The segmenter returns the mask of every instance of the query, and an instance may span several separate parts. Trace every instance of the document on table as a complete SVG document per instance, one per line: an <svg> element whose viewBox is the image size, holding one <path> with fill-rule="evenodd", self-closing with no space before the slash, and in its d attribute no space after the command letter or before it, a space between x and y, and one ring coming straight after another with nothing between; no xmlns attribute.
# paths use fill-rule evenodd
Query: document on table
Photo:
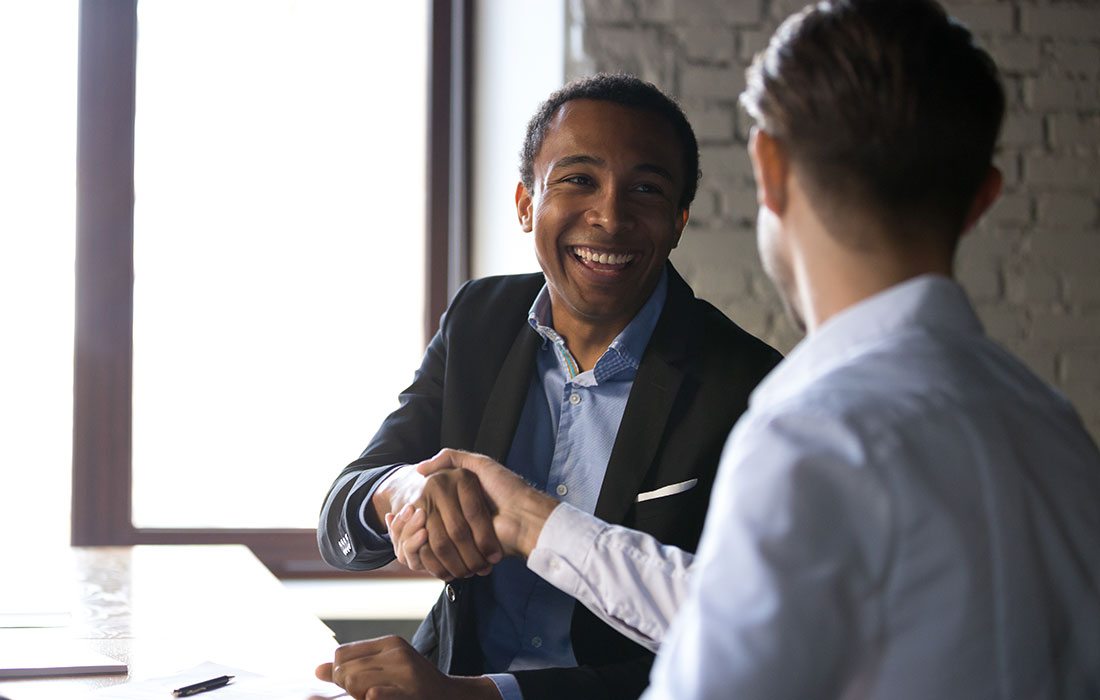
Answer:
<svg viewBox="0 0 1100 700"><path fill-rule="evenodd" d="M294 677L290 678L280 678L260 675L243 670L212 663L205 663L171 676L134 681L93 691L87 697L91 700L163 700L171 697L171 690L224 675L234 676L234 681L223 687L195 697L205 700L327 700L349 697L338 686L311 678Z"/></svg>

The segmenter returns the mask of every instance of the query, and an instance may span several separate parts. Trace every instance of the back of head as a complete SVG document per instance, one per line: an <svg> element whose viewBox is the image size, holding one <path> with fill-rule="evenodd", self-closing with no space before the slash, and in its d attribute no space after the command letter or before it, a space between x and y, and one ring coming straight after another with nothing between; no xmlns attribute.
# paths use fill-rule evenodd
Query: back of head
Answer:
<svg viewBox="0 0 1100 700"><path fill-rule="evenodd" d="M787 19L750 68L741 102L762 130L781 142L804 178L811 197L828 209L840 211L856 207L870 213L900 235L921 235L932 231L957 239L975 193L988 173L1004 110L1004 95L992 59L974 43L969 30L949 18L934 0L825 0Z"/></svg>
<svg viewBox="0 0 1100 700"><path fill-rule="evenodd" d="M677 103L653 84L627 74L597 74L574 80L552 94L540 106L528 123L520 161L521 180L528 191L534 192L534 163L545 137L549 126L561 106L570 101L583 99L602 101L657 114L670 124L678 138L683 169L684 186L678 202L681 209L687 209L695 197L699 176L699 156L697 140L691 125Z"/></svg>

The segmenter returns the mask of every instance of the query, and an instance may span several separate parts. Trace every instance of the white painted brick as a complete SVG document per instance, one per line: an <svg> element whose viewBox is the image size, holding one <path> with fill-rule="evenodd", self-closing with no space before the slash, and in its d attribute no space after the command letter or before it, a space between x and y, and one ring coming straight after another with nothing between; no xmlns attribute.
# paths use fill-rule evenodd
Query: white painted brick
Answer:
<svg viewBox="0 0 1100 700"><path fill-rule="evenodd" d="M676 0L637 0L637 13L640 20L649 23L671 23L675 18L675 8Z"/></svg>
<svg viewBox="0 0 1100 700"><path fill-rule="evenodd" d="M1077 78L1050 76L1026 79L1024 86L1025 101L1030 106L1040 110L1092 110L1100 108L1100 83L1093 81Z"/></svg>
<svg viewBox="0 0 1100 700"><path fill-rule="evenodd" d="M1078 384L1085 385L1094 389L1100 390L1100 343L1091 346L1072 348L1063 353L1061 364L1062 380L1066 385Z"/></svg>
<svg viewBox="0 0 1100 700"><path fill-rule="evenodd" d="M1020 37L999 37L990 44L990 52L1000 70L1006 72L1029 73L1037 71L1041 64L1041 44L1037 39Z"/></svg>
<svg viewBox="0 0 1100 700"><path fill-rule="evenodd" d="M755 54L765 49L774 31L770 29L741 29L738 33L738 43L739 49L738 54L741 60L747 65L751 62Z"/></svg>
<svg viewBox="0 0 1100 700"><path fill-rule="evenodd" d="M697 139L702 143L727 143L733 140L736 132L735 123L735 112L728 107L716 106L707 107L683 104L684 110L695 132Z"/></svg>
<svg viewBox="0 0 1100 700"><path fill-rule="evenodd" d="M1002 297L1002 285L999 265L996 260L985 259L980 261L960 264L957 269L957 278L973 300L977 302L996 301Z"/></svg>
<svg viewBox="0 0 1100 700"><path fill-rule="evenodd" d="M1007 269L1005 275L1005 296L1010 302L1018 304L1035 303L1048 304L1060 301L1061 297L1061 279L1058 274L1035 265L1025 267Z"/></svg>
<svg viewBox="0 0 1100 700"><path fill-rule="evenodd" d="M1004 187L1011 190L1021 183L1021 153L1013 147L1002 147L999 153L995 155L994 160L995 164L1002 173Z"/></svg>
<svg viewBox="0 0 1100 700"><path fill-rule="evenodd" d="M700 224L706 224L719 216L719 196L717 192L712 189L706 188L701 188L697 191L695 199L690 208L690 215L689 222Z"/></svg>
<svg viewBox="0 0 1100 700"><path fill-rule="evenodd" d="M712 63L727 63L735 59L735 49L736 43L734 30L728 26L718 25L688 25L677 28L677 33L683 50L683 54L688 60Z"/></svg>
<svg viewBox="0 0 1100 700"><path fill-rule="evenodd" d="M1021 26L1024 32L1033 35L1048 35L1061 38L1073 37L1078 38L1095 37L1100 26L1100 10L1072 5L1046 5L1042 6L1022 6Z"/></svg>
<svg viewBox="0 0 1100 700"><path fill-rule="evenodd" d="M722 67L686 65L681 68L680 85L680 93L683 98L688 99L700 98L721 100L734 103L744 87L744 74L738 67Z"/></svg>
<svg viewBox="0 0 1100 700"><path fill-rule="evenodd" d="M571 0L570 9L571 16L576 20L588 25L604 23L627 22L632 21L635 17L635 3L631 0Z"/></svg>
<svg viewBox="0 0 1100 700"><path fill-rule="evenodd" d="M1044 140L1044 132L1042 116L1038 114L1015 112L1006 115L1000 139L1003 145L1020 147L1041 146Z"/></svg>
<svg viewBox="0 0 1100 700"><path fill-rule="evenodd" d="M993 227L1026 225L1033 220L1031 197L1025 192L1003 193L985 215L983 222Z"/></svg>
<svg viewBox="0 0 1100 700"><path fill-rule="evenodd" d="M754 225L758 209L757 197L754 189L746 187L739 187L725 190L722 200L722 213L725 218L748 223Z"/></svg>
<svg viewBox="0 0 1100 700"><path fill-rule="evenodd" d="M703 146L700 150L700 155L703 178L707 180L709 186L722 189L727 189L735 187L740 183L751 182L752 174L750 161L745 148L740 143L728 146Z"/></svg>
<svg viewBox="0 0 1100 700"><path fill-rule="evenodd" d="M1014 9L1012 5L1004 3L990 4L972 4L952 3L948 13L964 24L974 33L981 35L1006 34L1012 32L1014 27Z"/></svg>
<svg viewBox="0 0 1100 700"><path fill-rule="evenodd" d="M1048 43L1047 47L1051 62L1058 71L1089 76L1096 75L1100 70L1100 47L1096 44L1065 40L1056 40Z"/></svg>
<svg viewBox="0 0 1100 700"><path fill-rule="evenodd" d="M1086 344L1097 341L1097 330L1100 326L1100 313L1082 314L1072 314L1061 310L1033 309L1030 314L1030 332L1033 337L1048 338L1057 338L1062 346Z"/></svg>
<svg viewBox="0 0 1100 700"><path fill-rule="evenodd" d="M1029 186L1071 189L1082 189L1094 192L1100 190L1100 157L1074 156L1031 155L1024 158L1024 177Z"/></svg>
<svg viewBox="0 0 1100 700"><path fill-rule="evenodd" d="M1026 319L1022 309L1001 303L974 304L976 311L988 335L999 342L1006 343L1025 337Z"/></svg>
<svg viewBox="0 0 1100 700"><path fill-rule="evenodd" d="M1100 267L1100 234L1093 232L1078 233L1062 232L1043 232L1032 237L1029 243L1031 258L1049 269L1058 270L1064 274L1078 272L1096 274ZM1068 301L1073 302L1073 295L1067 295Z"/></svg>
<svg viewBox="0 0 1100 700"><path fill-rule="evenodd" d="M1071 300L1076 307L1095 309L1100 306L1100 268L1091 270L1077 270L1065 271L1063 275L1066 291L1066 297ZM1100 329L1097 329L1098 342L1100 342Z"/></svg>
<svg viewBox="0 0 1100 700"><path fill-rule="evenodd" d="M675 21L682 23L710 25L719 22L737 25L757 23L761 19L762 13L762 0L674 0Z"/></svg>
<svg viewBox="0 0 1100 700"><path fill-rule="evenodd" d="M597 68L602 71L623 71L631 73L666 90L671 90L676 63L675 48L657 29L646 27L602 27L596 28L589 26L585 31L586 52L594 58Z"/></svg>
<svg viewBox="0 0 1100 700"><path fill-rule="evenodd" d="M1080 228L1090 226L1095 223L1097 214L1097 203L1095 198L1089 195L1073 193L1059 193L1045 193L1037 195L1037 221L1040 226L1056 228Z"/></svg>
<svg viewBox="0 0 1100 700"><path fill-rule="evenodd" d="M1093 115L1085 116L1074 114L1063 113L1047 115L1046 119L1050 145L1057 148L1094 148L1100 144L1100 115Z"/></svg>

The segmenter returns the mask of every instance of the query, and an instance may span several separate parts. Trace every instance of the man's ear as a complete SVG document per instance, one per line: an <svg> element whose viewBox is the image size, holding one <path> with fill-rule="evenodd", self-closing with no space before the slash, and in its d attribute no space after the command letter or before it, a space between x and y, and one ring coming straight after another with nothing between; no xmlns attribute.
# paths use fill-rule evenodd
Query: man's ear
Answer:
<svg viewBox="0 0 1100 700"><path fill-rule="evenodd" d="M963 224L962 234L969 232L981 217L992 205L1000 195L1003 184L1003 178L999 169L994 166L990 166L989 170L974 196Z"/></svg>
<svg viewBox="0 0 1100 700"><path fill-rule="evenodd" d="M672 247L673 248L677 247L682 236L685 227L689 219L689 208L684 206L678 213L674 223L676 234Z"/></svg>
<svg viewBox="0 0 1100 700"><path fill-rule="evenodd" d="M782 215L786 209L787 191L787 179L789 168L789 158L779 142L766 132L754 126L750 132L749 145L749 153L757 189L758 205L765 207L777 215Z"/></svg>
<svg viewBox="0 0 1100 700"><path fill-rule="evenodd" d="M532 197L521 180L516 186L515 199L518 219L524 232L531 232L533 229Z"/></svg>

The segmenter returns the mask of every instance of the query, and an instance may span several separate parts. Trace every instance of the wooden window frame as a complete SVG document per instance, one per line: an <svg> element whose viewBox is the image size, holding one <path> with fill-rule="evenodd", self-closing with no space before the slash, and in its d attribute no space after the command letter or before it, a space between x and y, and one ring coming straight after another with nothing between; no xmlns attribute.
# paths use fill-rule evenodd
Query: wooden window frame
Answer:
<svg viewBox="0 0 1100 700"><path fill-rule="evenodd" d="M80 7L77 140L76 280L72 500L72 545L200 544L245 543L279 577L315 577L348 576L321 562L313 529L220 529L136 528L132 522L132 391L134 131L138 0L82 0ZM472 0L426 0L429 4L429 36L426 207L426 270L425 338L430 337L451 295L468 276L468 235L469 111L471 90ZM389 566L377 575L408 575L407 570ZM340 465L332 465L334 478Z"/></svg>

